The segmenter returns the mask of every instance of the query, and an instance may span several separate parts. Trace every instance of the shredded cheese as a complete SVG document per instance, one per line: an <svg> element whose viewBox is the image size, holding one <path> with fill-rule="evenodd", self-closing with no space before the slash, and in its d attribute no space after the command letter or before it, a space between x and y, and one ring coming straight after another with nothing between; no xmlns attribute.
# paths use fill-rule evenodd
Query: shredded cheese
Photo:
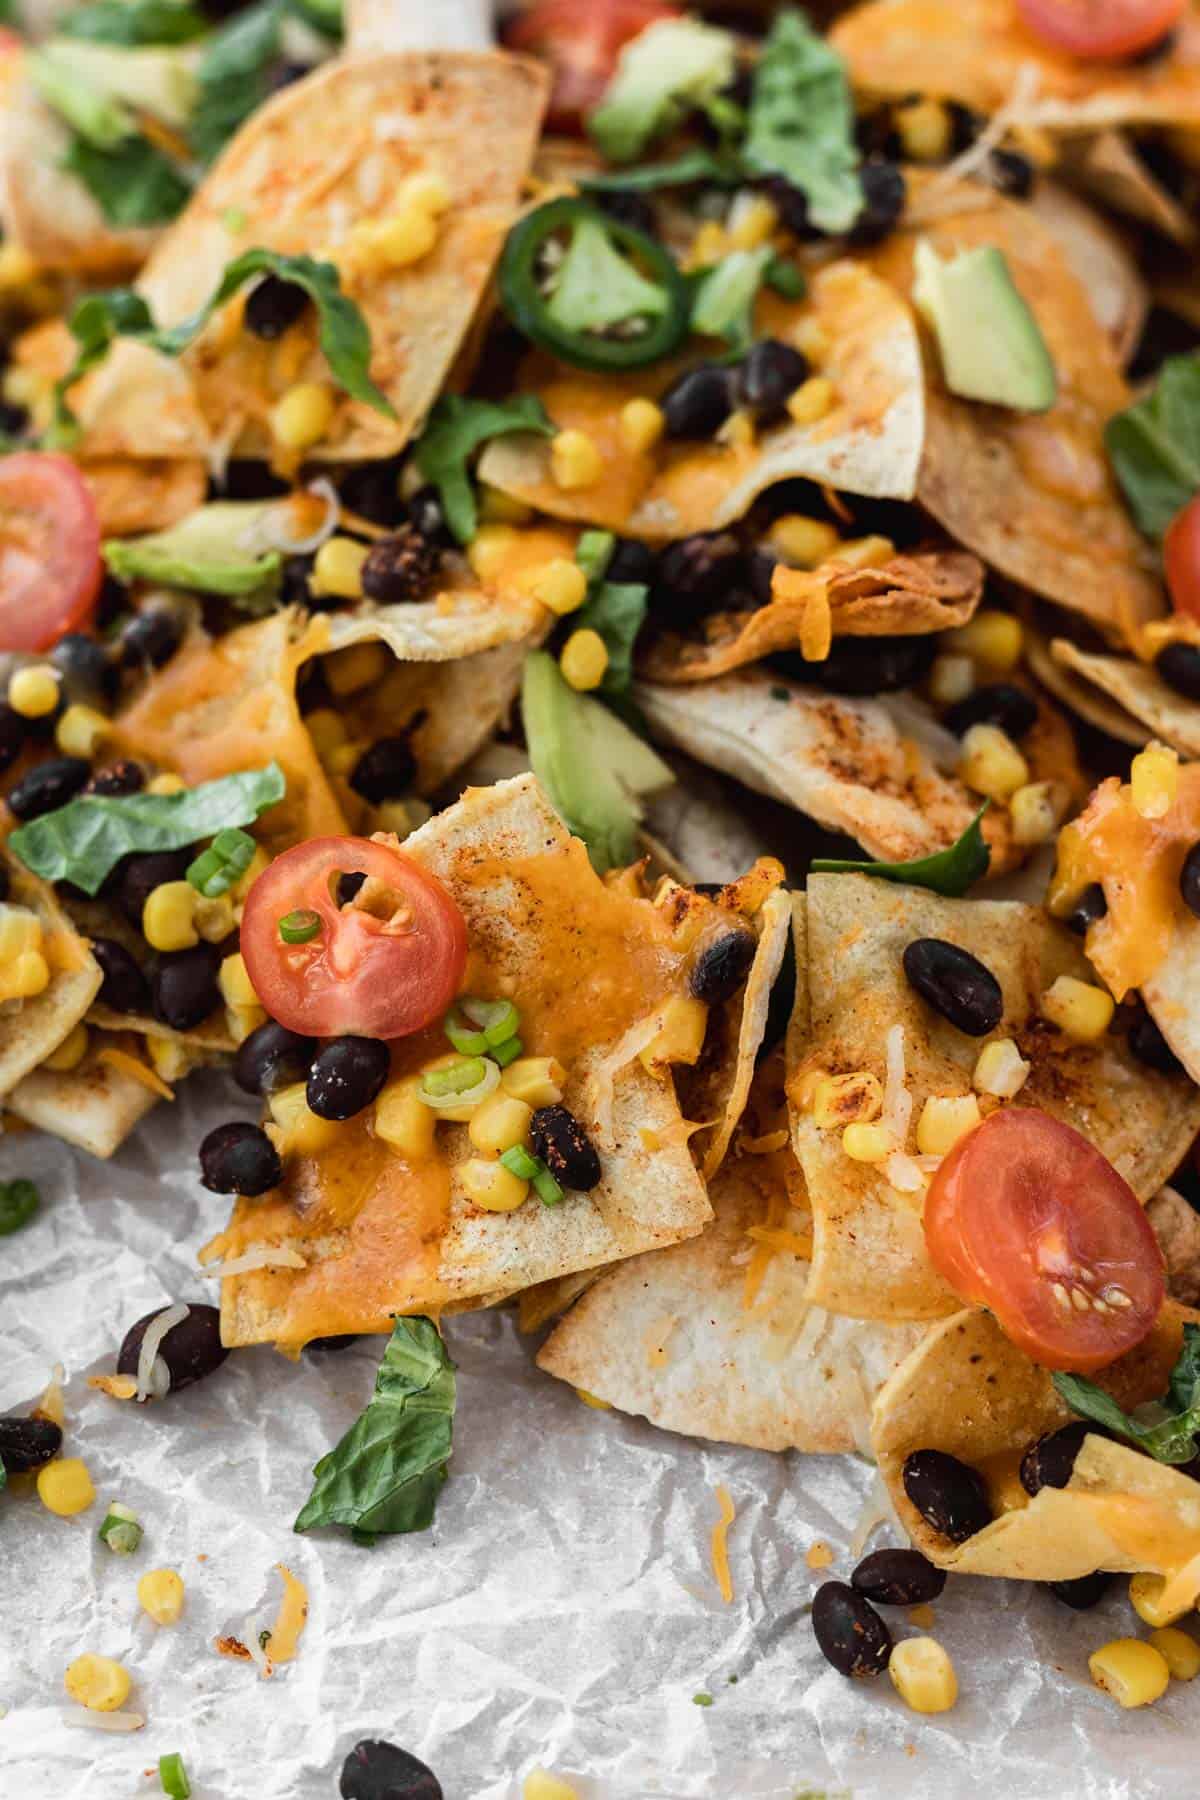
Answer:
<svg viewBox="0 0 1200 1800"><path fill-rule="evenodd" d="M943 215L948 191L986 166L991 155L1027 111L1036 94L1039 83L1038 71L1033 64L1024 64L1018 73L1009 99L992 117L983 130L963 152L942 168L908 211L907 224Z"/></svg>
<svg viewBox="0 0 1200 1800"><path fill-rule="evenodd" d="M109 1046L100 1050L97 1056L98 1063L105 1064L126 1075L160 1097L170 1101L175 1099L174 1090L149 1066L125 1051Z"/></svg>
<svg viewBox="0 0 1200 1800"><path fill-rule="evenodd" d="M886 1035L886 1078L880 1122L889 1137L898 1149L902 1149L906 1142L914 1104L912 1096L905 1084L906 1073L903 1024L896 1024L891 1027Z"/></svg>
<svg viewBox="0 0 1200 1800"><path fill-rule="evenodd" d="M63 1708L60 1715L64 1726L112 1732L131 1732L142 1729L146 1723L145 1716L132 1712L99 1712L81 1706Z"/></svg>
<svg viewBox="0 0 1200 1800"><path fill-rule="evenodd" d="M813 1240L811 1234L801 1234L782 1227L760 1226L747 1227L746 1235L757 1242L768 1246L775 1250L789 1252L798 1257L808 1260L813 1256Z"/></svg>
<svg viewBox="0 0 1200 1800"><path fill-rule="evenodd" d="M744 1153L754 1155L767 1155L785 1148L789 1141L789 1132L784 1128L756 1137L742 1136L739 1140L738 1149Z"/></svg>
<svg viewBox="0 0 1200 1800"><path fill-rule="evenodd" d="M294 1250L287 1247L258 1246L226 1262L211 1264L203 1268L203 1273L210 1277L220 1278L267 1268L283 1268L302 1269L307 1266L306 1259Z"/></svg>
<svg viewBox="0 0 1200 1800"><path fill-rule="evenodd" d="M728 1489L723 1485L718 1485L714 1490L720 1509L720 1517L711 1534L711 1557L714 1576L724 1604L731 1604L733 1597L733 1587L729 1561L727 1537L729 1527L736 1515L736 1510Z"/></svg>
<svg viewBox="0 0 1200 1800"><path fill-rule="evenodd" d="M614 1080L617 1074L651 1044L665 1024L665 1007L636 1022L626 1031L608 1055L599 1061L589 1078L589 1095L597 1124L604 1133L611 1133L613 1121Z"/></svg>
<svg viewBox="0 0 1200 1800"><path fill-rule="evenodd" d="M170 1389L170 1374L167 1366L158 1355L159 1347L170 1330L189 1316L190 1308L186 1303L178 1302L166 1309L150 1322L143 1336L138 1359L135 1397L140 1402L151 1396L162 1399Z"/></svg>
<svg viewBox="0 0 1200 1800"><path fill-rule="evenodd" d="M283 1562L275 1565L283 1580L285 1589L269 1638L270 1659L275 1665L293 1660L296 1655L299 1639L306 1625L308 1614L308 1590Z"/></svg>
<svg viewBox="0 0 1200 1800"><path fill-rule="evenodd" d="M104 1392L114 1399L123 1400L133 1400L137 1393L137 1382L135 1377L130 1375L95 1375L88 1378L88 1386Z"/></svg>

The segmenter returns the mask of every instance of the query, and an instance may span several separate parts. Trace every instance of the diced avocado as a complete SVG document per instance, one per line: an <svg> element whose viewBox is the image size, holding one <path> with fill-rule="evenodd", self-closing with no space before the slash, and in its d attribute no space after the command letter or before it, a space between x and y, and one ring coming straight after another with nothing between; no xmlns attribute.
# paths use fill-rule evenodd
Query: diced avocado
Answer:
<svg viewBox="0 0 1200 1800"><path fill-rule="evenodd" d="M237 598L268 597L276 590L283 557L276 545L286 522L282 509L286 501L214 502L202 506L178 524L163 531L139 537L106 541L102 550L108 569L122 581L141 580Z"/></svg>
<svg viewBox="0 0 1200 1800"><path fill-rule="evenodd" d="M190 46L121 47L68 38L53 38L33 59L33 77L45 99L79 133L100 148L111 148L121 137L102 141L87 127L91 109L108 106L126 114L126 124L121 136L128 136L136 123L133 113L144 112L178 131L187 128L196 93L195 65L198 52Z"/></svg>
<svg viewBox="0 0 1200 1800"><path fill-rule="evenodd" d="M569 687L553 657L544 652L533 652L526 658L522 694L523 723L532 766L552 802L572 832L586 843L593 865L599 873L628 864L636 853L635 831L642 817L641 798L671 786L675 776L657 754L601 703Z"/></svg>
<svg viewBox="0 0 1200 1800"><path fill-rule="evenodd" d="M735 70L735 44L731 34L692 18L665 19L645 29L622 49L617 70L602 100L588 120L589 133L610 162L626 162L635 159L653 139L670 129L692 108L713 97L732 80Z"/></svg>
<svg viewBox="0 0 1200 1800"><path fill-rule="evenodd" d="M699 335L725 337L734 349L745 352L752 340L754 306L768 266L774 255L773 247L766 245L755 249L730 251L706 273L695 289L690 328Z"/></svg>
<svg viewBox="0 0 1200 1800"><path fill-rule="evenodd" d="M1021 410L1044 411L1056 403L1057 381L1053 363L1037 320L1015 285L1004 253L992 246L976 247L944 261L926 240L920 240L915 250L913 300L936 335L947 388L961 397Z"/></svg>

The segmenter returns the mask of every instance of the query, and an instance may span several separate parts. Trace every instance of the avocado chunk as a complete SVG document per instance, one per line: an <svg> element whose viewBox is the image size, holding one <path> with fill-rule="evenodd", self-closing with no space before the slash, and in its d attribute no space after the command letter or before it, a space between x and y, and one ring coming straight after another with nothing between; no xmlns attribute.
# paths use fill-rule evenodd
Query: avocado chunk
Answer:
<svg viewBox="0 0 1200 1800"><path fill-rule="evenodd" d="M591 137L608 160L619 163L633 160L655 139L679 123L689 110L711 99L732 80L735 70L734 39L730 33L692 18L666 19L649 26L622 49L616 72L602 100L587 122Z"/></svg>
<svg viewBox="0 0 1200 1800"><path fill-rule="evenodd" d="M531 652L525 662L521 708L532 767L567 827L586 844L594 868L600 873L629 864L636 854L635 830L643 815L640 800L671 785L675 779L670 768L605 705L569 687L553 657L544 652Z"/></svg>
<svg viewBox="0 0 1200 1800"><path fill-rule="evenodd" d="M278 588L283 556L277 546L287 522L286 499L242 502L230 501L206 503L172 528L139 537L108 540L103 546L104 560L110 572L123 581L139 580L251 601L269 600Z"/></svg>
<svg viewBox="0 0 1200 1800"><path fill-rule="evenodd" d="M937 337L945 382L952 394L1017 410L1044 411L1054 405L1058 390L1054 365L1035 316L1016 287L1004 253L992 246L972 248L944 261L925 239L915 247L913 301Z"/></svg>

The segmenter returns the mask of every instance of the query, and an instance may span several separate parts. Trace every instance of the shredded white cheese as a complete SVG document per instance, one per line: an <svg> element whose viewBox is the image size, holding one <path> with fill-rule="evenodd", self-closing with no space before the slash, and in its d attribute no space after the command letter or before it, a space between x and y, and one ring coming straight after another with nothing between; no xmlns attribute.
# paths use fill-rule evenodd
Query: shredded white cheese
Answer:
<svg viewBox="0 0 1200 1800"><path fill-rule="evenodd" d="M294 1250L286 1247L259 1246L227 1261L206 1266L202 1271L206 1276L218 1278L274 1267L299 1269L307 1267L305 1258Z"/></svg>
<svg viewBox="0 0 1200 1800"><path fill-rule="evenodd" d="M63 1708L60 1715L64 1726L120 1733L141 1730L146 1724L145 1716L132 1712L99 1712L79 1706Z"/></svg>
<svg viewBox="0 0 1200 1800"><path fill-rule="evenodd" d="M849 1557L854 1561L858 1560L871 1536L884 1523L895 1522L901 1531L903 1537L907 1538L898 1520L882 1475L877 1471L871 1486L865 1497L849 1543Z"/></svg>
<svg viewBox="0 0 1200 1800"><path fill-rule="evenodd" d="M659 1010L631 1026L606 1057L602 1058L589 1077L589 1095L597 1123L604 1133L611 1133L615 1075L637 1057L653 1040L664 1025L664 1010Z"/></svg>
<svg viewBox="0 0 1200 1800"><path fill-rule="evenodd" d="M143 1403L148 1397L163 1398L169 1390L170 1374L168 1366L158 1355L159 1347L169 1331L189 1315L190 1309L186 1303L176 1302L151 1321L143 1336L138 1358L136 1400Z"/></svg>
<svg viewBox="0 0 1200 1800"><path fill-rule="evenodd" d="M1000 145L1014 125L1028 118L1030 105L1036 95L1039 84L1038 70L1031 64L1024 64L1019 71L1008 100L992 117L978 137L957 157L943 167L909 211L906 223L917 222L923 217L937 215L937 199L958 183L974 175L987 164L992 151Z"/></svg>
<svg viewBox="0 0 1200 1800"><path fill-rule="evenodd" d="M888 1136L899 1150L906 1144L913 1107L913 1098L905 1084L904 1026L897 1024L889 1029L885 1039L886 1059L886 1078L881 1117L881 1123Z"/></svg>

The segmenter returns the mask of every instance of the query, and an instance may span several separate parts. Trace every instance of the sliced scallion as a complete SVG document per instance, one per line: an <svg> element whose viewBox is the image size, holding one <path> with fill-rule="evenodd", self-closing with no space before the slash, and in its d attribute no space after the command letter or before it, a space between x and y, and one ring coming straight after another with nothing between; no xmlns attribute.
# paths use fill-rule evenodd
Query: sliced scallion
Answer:
<svg viewBox="0 0 1200 1800"><path fill-rule="evenodd" d="M191 1800L192 1790L181 1755L177 1753L170 1753L159 1757L158 1770L162 1792L172 1800Z"/></svg>
<svg viewBox="0 0 1200 1800"><path fill-rule="evenodd" d="M469 1021L483 1031L489 1048L505 1043L517 1034L520 1022L519 1013L511 1001L504 999L492 1001L467 995L461 1002L462 1009Z"/></svg>
<svg viewBox="0 0 1200 1800"><path fill-rule="evenodd" d="M280 937L287 944L298 945L310 942L321 933L322 923L319 913L309 909L297 909L281 917L278 923Z"/></svg>
<svg viewBox="0 0 1200 1800"><path fill-rule="evenodd" d="M539 1163L538 1171L531 1177L533 1188L544 1205L557 1205L564 1200L564 1190L544 1164Z"/></svg>
<svg viewBox="0 0 1200 1800"><path fill-rule="evenodd" d="M110 1550L119 1555L132 1554L139 1546L143 1535L142 1528L134 1513L120 1504L111 1503L97 1534Z"/></svg>
<svg viewBox="0 0 1200 1800"><path fill-rule="evenodd" d="M533 1181L543 1165L521 1145L514 1145L502 1153L499 1159L502 1165L518 1178L525 1181Z"/></svg>
<svg viewBox="0 0 1200 1800"><path fill-rule="evenodd" d="M590 583L602 580L606 572L616 547L616 535L609 531L594 529L582 533L576 545L575 559Z"/></svg>
<svg viewBox="0 0 1200 1800"><path fill-rule="evenodd" d="M458 1108L475 1106L499 1088L500 1071L495 1061L479 1057L462 1057L442 1067L427 1069L423 1072L418 1092L422 1101L434 1110L452 1113Z"/></svg>
<svg viewBox="0 0 1200 1800"><path fill-rule="evenodd" d="M209 847L193 860L186 870L186 880L206 898L214 898L225 892L245 873L255 855L256 843L250 834L238 828L226 828L216 834Z"/></svg>
<svg viewBox="0 0 1200 1800"><path fill-rule="evenodd" d="M513 1037L498 1045L491 1048L491 1058L502 1068L506 1067L523 1054L524 1046L520 1037Z"/></svg>

